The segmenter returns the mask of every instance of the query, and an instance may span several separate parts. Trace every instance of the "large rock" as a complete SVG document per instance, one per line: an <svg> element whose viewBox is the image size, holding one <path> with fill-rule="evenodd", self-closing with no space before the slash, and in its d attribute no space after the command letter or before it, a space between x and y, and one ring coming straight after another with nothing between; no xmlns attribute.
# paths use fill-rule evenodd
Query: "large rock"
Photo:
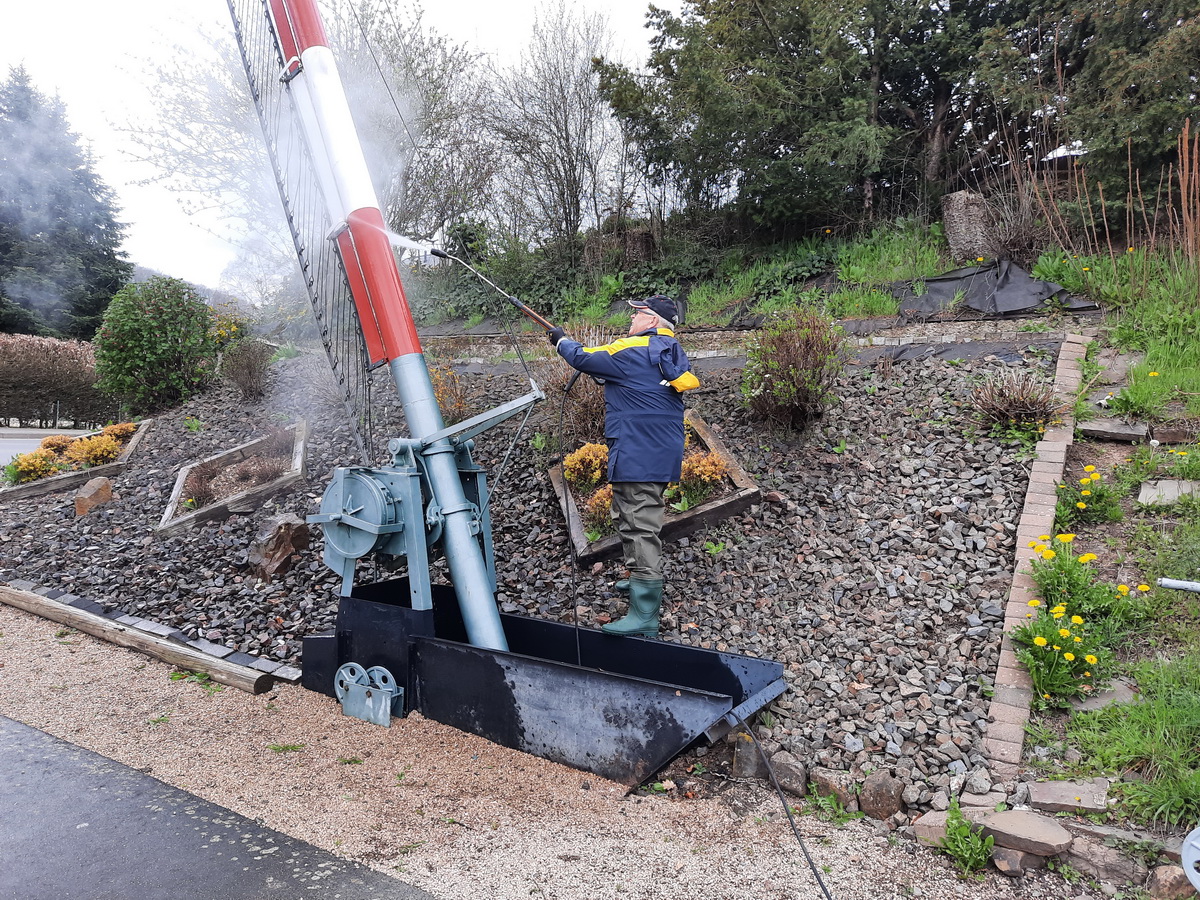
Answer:
<svg viewBox="0 0 1200 900"><path fill-rule="evenodd" d="M1072 845L1072 836L1066 829L1051 819L1033 812L1017 810L1007 810L988 814L981 823L985 834L993 837L997 846L1033 853L1042 856L1053 856L1065 851Z"/></svg>
<svg viewBox="0 0 1200 900"><path fill-rule="evenodd" d="M1192 886L1183 868L1179 866L1159 866L1151 870L1145 888L1147 892L1153 900L1187 900L1198 896L1196 889Z"/></svg>
<svg viewBox="0 0 1200 900"><path fill-rule="evenodd" d="M818 794L835 797L844 809L848 811L858 811L857 785L854 779L848 772L819 767L814 767L809 774L809 778Z"/></svg>
<svg viewBox="0 0 1200 900"><path fill-rule="evenodd" d="M794 757L790 752L780 750L771 757L771 764L781 788L786 791L798 797L806 797L808 792L808 783L807 770L803 762Z"/></svg>
<svg viewBox="0 0 1200 900"><path fill-rule="evenodd" d="M1029 805L1036 809L1049 812L1071 812L1102 813L1107 811L1107 792L1109 785L1108 779L1098 778L1087 782L1065 781L1035 782L1029 784Z"/></svg>
<svg viewBox="0 0 1200 900"><path fill-rule="evenodd" d="M113 497L111 482L109 478L101 476L92 479L85 483L77 492L74 499L76 517L84 516L93 509L112 501Z"/></svg>
<svg viewBox="0 0 1200 900"><path fill-rule="evenodd" d="M904 788L904 784L883 770L873 773L864 780L859 797L859 810L873 819L885 820L901 810L901 798Z"/></svg>
<svg viewBox="0 0 1200 900"><path fill-rule="evenodd" d="M311 541L309 526L299 516L289 513L270 519L262 526L248 552L247 562L253 574L267 581L290 570L309 548Z"/></svg>
<svg viewBox="0 0 1200 900"><path fill-rule="evenodd" d="M734 747L734 755L732 769L733 776L739 778L765 779L769 777L762 755L750 734L743 732L736 732L729 737Z"/></svg>
<svg viewBox="0 0 1200 900"><path fill-rule="evenodd" d="M1021 877L1027 870L1045 867L1047 863L1044 857L1023 851L1000 847L994 847L992 854L992 864L1003 874L1010 877Z"/></svg>
<svg viewBox="0 0 1200 900"><path fill-rule="evenodd" d="M1118 849L1096 840L1080 837L1076 837L1068 851L1062 854L1062 860L1078 871L1099 881L1106 881L1118 884L1131 884L1140 885L1147 879L1148 867L1141 862L1127 856Z"/></svg>

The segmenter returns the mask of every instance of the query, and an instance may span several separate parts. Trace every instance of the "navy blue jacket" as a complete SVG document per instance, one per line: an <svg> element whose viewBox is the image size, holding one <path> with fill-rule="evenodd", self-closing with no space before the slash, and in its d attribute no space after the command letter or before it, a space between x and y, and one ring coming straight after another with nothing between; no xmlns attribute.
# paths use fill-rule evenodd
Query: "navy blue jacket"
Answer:
<svg viewBox="0 0 1200 900"><path fill-rule="evenodd" d="M659 327L597 347L583 347L579 342L568 339L559 340L557 351L571 367L603 380L606 407L605 434L608 449L608 477L610 482L673 482L679 480L684 446L683 405L681 392L697 387L700 383L692 372L686 355L670 329Z"/></svg>

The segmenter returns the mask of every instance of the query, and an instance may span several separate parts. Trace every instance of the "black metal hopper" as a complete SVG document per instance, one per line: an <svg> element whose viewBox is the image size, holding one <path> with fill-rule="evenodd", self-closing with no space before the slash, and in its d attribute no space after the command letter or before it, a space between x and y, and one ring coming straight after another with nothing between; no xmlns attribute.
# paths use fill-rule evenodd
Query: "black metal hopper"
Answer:
<svg viewBox="0 0 1200 900"><path fill-rule="evenodd" d="M335 633L305 638L303 648L303 685L310 689L333 696L336 669L348 662L387 668L405 690L403 708L497 743L636 787L695 741L722 737L738 717L747 718L786 690L781 663L654 640L612 636L597 630L519 616L501 615L510 650L498 651L469 645L453 589L434 585L432 610L411 610L407 578L358 586L340 602Z"/></svg>

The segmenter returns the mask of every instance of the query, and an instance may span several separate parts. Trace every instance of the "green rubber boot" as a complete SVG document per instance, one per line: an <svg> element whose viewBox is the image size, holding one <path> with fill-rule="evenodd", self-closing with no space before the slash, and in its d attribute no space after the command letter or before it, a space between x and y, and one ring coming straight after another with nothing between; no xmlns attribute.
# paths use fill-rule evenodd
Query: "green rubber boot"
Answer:
<svg viewBox="0 0 1200 900"><path fill-rule="evenodd" d="M642 579L634 577L629 579L630 589L629 614L616 622L603 625L602 629L605 633L619 635L641 635L649 637L656 637L659 631L660 615L663 593L663 579Z"/></svg>
<svg viewBox="0 0 1200 900"><path fill-rule="evenodd" d="M614 589L619 593L628 596L630 592L630 583L629 579L622 579L614 582Z"/></svg>

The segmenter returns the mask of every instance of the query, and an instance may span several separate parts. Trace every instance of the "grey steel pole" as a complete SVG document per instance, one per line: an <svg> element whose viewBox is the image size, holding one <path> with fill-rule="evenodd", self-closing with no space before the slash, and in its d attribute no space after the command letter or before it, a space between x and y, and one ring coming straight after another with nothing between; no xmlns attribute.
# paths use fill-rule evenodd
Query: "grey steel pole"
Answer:
<svg viewBox="0 0 1200 900"><path fill-rule="evenodd" d="M442 438L426 448L422 453L432 492L444 518L442 539L453 584L463 617L470 645L505 651L508 647L491 587L491 582L477 536L478 526L475 507L466 499L450 439ZM391 361L390 369L409 427L411 438L420 439L442 430L444 424L423 354L411 353Z"/></svg>

